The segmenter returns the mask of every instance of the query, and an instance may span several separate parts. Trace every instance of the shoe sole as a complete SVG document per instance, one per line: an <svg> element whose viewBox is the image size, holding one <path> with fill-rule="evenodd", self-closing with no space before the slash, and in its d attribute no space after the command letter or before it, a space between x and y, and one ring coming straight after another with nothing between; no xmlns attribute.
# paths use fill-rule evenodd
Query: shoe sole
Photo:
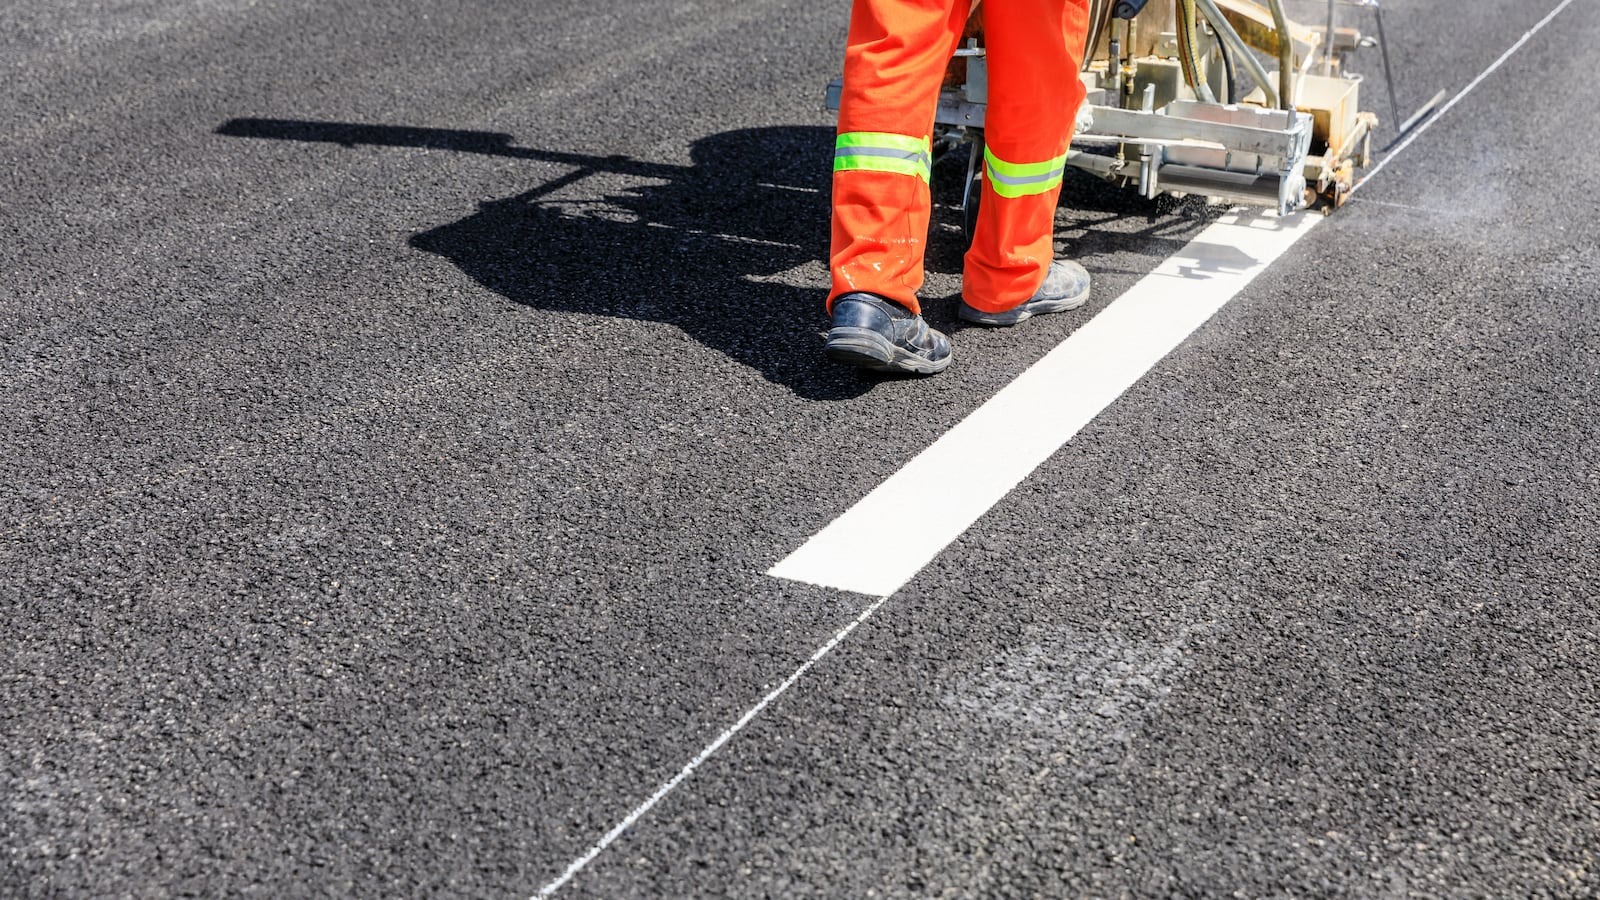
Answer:
<svg viewBox="0 0 1600 900"><path fill-rule="evenodd" d="M958 311L958 317L967 322L990 326L1008 326L1017 324L1030 318L1034 315L1068 311L1084 306L1090 296L1090 290L1086 290L1080 294L1057 300L1028 301L1020 307L1003 312L993 313L982 311L970 306L963 302Z"/></svg>
<svg viewBox="0 0 1600 900"><path fill-rule="evenodd" d="M829 331L824 353L834 361L848 365L878 371L935 374L944 370L950 364L952 356L948 355L940 360L930 360L899 348L878 332L863 328L835 327Z"/></svg>

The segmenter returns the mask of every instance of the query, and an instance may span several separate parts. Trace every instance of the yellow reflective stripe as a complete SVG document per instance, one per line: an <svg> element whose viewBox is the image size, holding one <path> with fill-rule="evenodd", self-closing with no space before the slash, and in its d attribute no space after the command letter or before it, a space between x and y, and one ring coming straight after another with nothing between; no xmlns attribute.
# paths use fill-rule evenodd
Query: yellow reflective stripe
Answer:
<svg viewBox="0 0 1600 900"><path fill-rule="evenodd" d="M1044 162L1026 163L1010 163L996 157L990 149L985 147L986 170L984 174L998 196L1009 198L1042 194L1054 189L1061 183L1065 166L1066 154Z"/></svg>
<svg viewBox="0 0 1600 900"><path fill-rule="evenodd" d="M840 133L836 140L836 149L867 147L919 152L928 151L929 143L927 138L918 138L892 133L866 132Z"/></svg>
<svg viewBox="0 0 1600 900"><path fill-rule="evenodd" d="M905 175L929 180L929 169L920 162L878 157L862 156L864 157L835 157L833 172L852 171L879 171Z"/></svg>
<svg viewBox="0 0 1600 900"><path fill-rule="evenodd" d="M1012 163L999 159L987 145L985 151L985 158L989 168L1007 177L1018 178L1059 173L1064 169L1066 153L1045 162L1027 163Z"/></svg>
<svg viewBox="0 0 1600 900"><path fill-rule="evenodd" d="M927 182L931 176L931 146L928 138L916 138L890 133L866 132L853 132L839 135L836 141L834 171L879 171L918 177Z"/></svg>

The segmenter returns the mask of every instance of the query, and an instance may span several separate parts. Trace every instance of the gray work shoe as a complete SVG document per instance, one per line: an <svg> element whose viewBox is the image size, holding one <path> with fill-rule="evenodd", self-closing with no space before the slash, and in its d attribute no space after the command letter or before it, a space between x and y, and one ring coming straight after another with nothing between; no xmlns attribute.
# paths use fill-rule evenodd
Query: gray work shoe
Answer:
<svg viewBox="0 0 1600 900"><path fill-rule="evenodd" d="M825 352L829 358L845 364L874 370L934 374L947 368L951 360L951 346L945 335L929 327L922 318L897 304L872 294L859 292L841 295L835 299L832 308L832 326L826 339Z"/></svg>
<svg viewBox="0 0 1600 900"><path fill-rule="evenodd" d="M1081 306L1089 299L1091 277L1083 267L1072 261L1058 260L1050 264L1045 281L1032 297L1015 308L1000 312L985 312L969 305L964 301L959 305L958 316L965 321L988 326L1007 326L1019 323L1034 315L1071 310Z"/></svg>

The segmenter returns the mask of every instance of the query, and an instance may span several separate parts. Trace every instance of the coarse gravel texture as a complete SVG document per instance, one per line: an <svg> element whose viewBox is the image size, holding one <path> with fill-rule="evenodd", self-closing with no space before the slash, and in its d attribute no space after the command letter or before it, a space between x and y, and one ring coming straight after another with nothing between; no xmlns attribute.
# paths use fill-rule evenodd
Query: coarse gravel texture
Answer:
<svg viewBox="0 0 1600 900"><path fill-rule="evenodd" d="M0 387L0 604L0 896L528 896L538 891L866 608L871 599L766 578L763 573L1199 232L1218 212L1196 201L1150 203L1076 177L1058 215L1059 244L1097 277L1089 307L1003 331L957 327L960 161L940 163L926 310L955 339L956 365L934 380L858 376L821 358L831 120L818 101L838 68L847 12L842 4L673 2L30 0L0 9ZM563 888L571 896L1592 896L1600 894L1600 538L1600 259L1593 118L1575 114L1600 54L1600 9L1577 2L967 533ZM1404 107L1466 84L1556 3L1386 3Z"/></svg>

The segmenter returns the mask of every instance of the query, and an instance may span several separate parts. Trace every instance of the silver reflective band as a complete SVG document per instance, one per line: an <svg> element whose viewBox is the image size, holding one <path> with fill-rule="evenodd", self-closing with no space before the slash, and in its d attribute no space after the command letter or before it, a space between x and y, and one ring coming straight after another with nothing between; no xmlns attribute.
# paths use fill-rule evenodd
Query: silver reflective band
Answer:
<svg viewBox="0 0 1600 900"><path fill-rule="evenodd" d="M1049 182L1063 178L1064 172L1064 166L1043 174L1028 176L1006 176L991 168L985 172L985 176L999 183L1014 186L1019 186Z"/></svg>

